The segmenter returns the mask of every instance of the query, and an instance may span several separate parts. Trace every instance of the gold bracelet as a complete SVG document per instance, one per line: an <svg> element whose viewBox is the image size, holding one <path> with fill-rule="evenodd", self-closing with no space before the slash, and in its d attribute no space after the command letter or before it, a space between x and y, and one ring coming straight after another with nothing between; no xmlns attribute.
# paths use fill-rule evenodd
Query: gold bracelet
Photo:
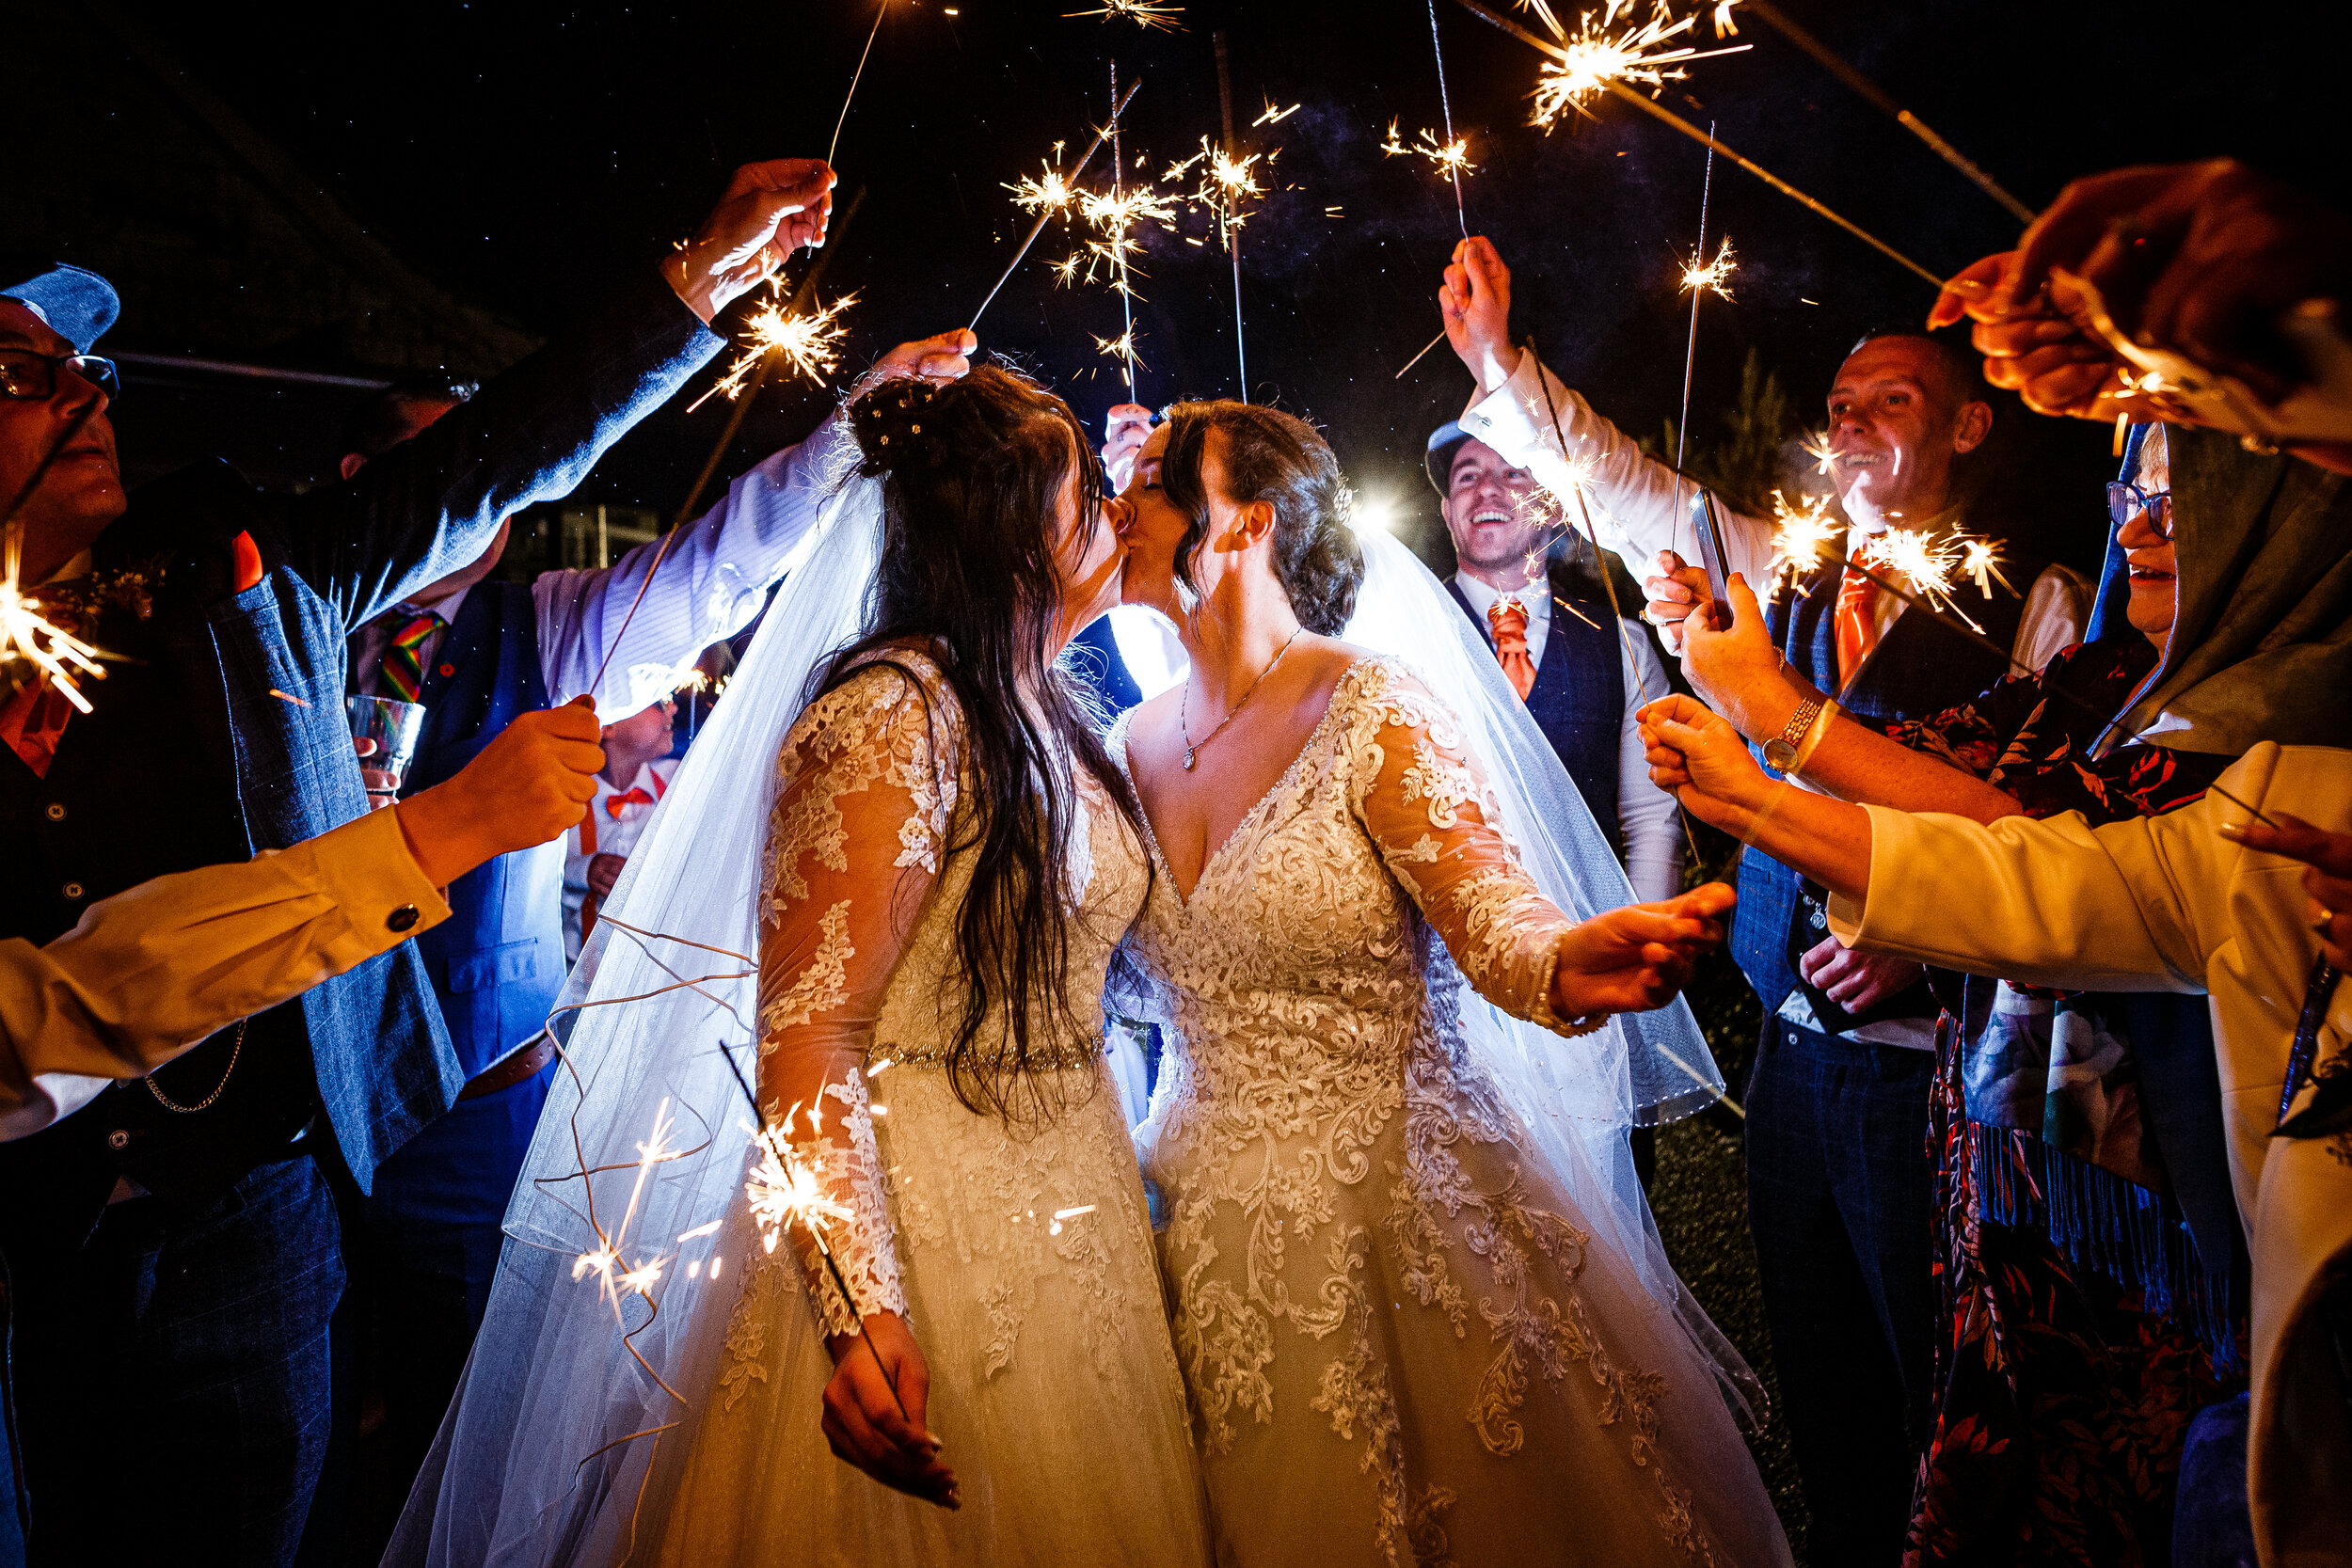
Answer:
<svg viewBox="0 0 2352 1568"><path fill-rule="evenodd" d="M1820 711L1800 740L1791 765L1786 771L1792 775L1802 775L1813 753L1826 737L1835 716L1841 710L1835 700L1825 700Z"/></svg>

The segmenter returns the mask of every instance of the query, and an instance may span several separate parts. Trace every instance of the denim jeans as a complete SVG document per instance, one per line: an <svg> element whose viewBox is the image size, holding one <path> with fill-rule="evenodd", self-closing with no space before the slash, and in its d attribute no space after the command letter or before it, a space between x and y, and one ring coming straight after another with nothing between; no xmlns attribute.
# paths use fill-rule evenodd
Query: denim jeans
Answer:
<svg viewBox="0 0 2352 1568"><path fill-rule="evenodd" d="M1893 1568L1901 1553L1917 1463L1930 1433L1935 1303L1931 1277L1932 1164L1927 1147L1933 1053L1841 1040L1767 1018L1748 1090L1746 1143L1749 1207L1781 1399L1811 1518L1806 1551L1813 1568Z"/></svg>
<svg viewBox="0 0 2352 1568"><path fill-rule="evenodd" d="M167 1562L279 1565L291 1559L308 1510L328 1428L327 1321L344 1285L335 1209L326 1180L307 1154L249 1171L219 1200L189 1209L151 1196L112 1206L84 1248L10 1255L13 1293L9 1357L17 1416L16 1440L29 1498L32 1565Z"/></svg>

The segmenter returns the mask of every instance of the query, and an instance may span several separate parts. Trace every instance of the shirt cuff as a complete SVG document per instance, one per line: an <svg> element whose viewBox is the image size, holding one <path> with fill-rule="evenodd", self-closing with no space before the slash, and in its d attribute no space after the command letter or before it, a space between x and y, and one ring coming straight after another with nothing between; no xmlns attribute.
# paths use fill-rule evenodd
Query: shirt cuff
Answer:
<svg viewBox="0 0 2352 1568"><path fill-rule="evenodd" d="M451 917L451 906L416 862L398 819L399 805L367 814L285 850L262 853L329 900L342 915L348 928L340 941L326 945L329 958L342 958L345 943L358 951L352 963L386 951Z"/></svg>

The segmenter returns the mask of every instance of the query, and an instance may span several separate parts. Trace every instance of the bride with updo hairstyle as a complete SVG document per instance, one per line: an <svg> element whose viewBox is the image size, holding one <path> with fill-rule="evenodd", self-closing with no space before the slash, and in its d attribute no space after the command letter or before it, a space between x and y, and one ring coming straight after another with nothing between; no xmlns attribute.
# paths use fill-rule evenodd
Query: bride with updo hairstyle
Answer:
<svg viewBox="0 0 2352 1568"><path fill-rule="evenodd" d="M1398 544L1357 530L1338 460L1311 426L1262 405L1179 404L1142 447L1115 513L1129 549L1123 594L1171 619L1191 662L1182 683L1120 718L1106 745L1135 786L1156 874L1115 970L1124 1012L1162 1027L1161 1074L1136 1142L1166 1205L1161 1260L1207 1486L1218 1562L1243 1568L1311 1563L1765 1564L1788 1562L1788 1546L1717 1383L1735 1361L1663 1263L1625 1150L1624 1124L1642 1110L1628 1064L1649 1026L1628 1016L1671 1003L1696 958L1720 942L1731 890L1716 883L1661 904L1636 907L1578 795L1494 664L1464 661L1460 615ZM1578 888L1545 860L1540 888L1517 836L1545 824L1489 779L1515 763L1499 714L1523 727L1532 766L1558 774L1546 809L1582 814ZM1677 1057L1706 1060L1684 1009Z"/></svg>

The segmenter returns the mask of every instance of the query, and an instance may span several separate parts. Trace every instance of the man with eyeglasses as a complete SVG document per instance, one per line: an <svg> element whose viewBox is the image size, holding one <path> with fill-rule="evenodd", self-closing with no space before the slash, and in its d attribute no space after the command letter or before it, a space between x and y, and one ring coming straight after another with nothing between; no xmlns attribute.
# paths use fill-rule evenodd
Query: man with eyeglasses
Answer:
<svg viewBox="0 0 2352 1568"><path fill-rule="evenodd" d="M38 678L0 691L0 935L43 943L72 927L89 904L148 879L293 845L365 813L367 803L344 714L346 632L480 554L514 510L570 491L605 449L723 346L707 325L715 311L825 230L833 175L821 161L747 165L696 233L588 321L488 385L462 409L346 483L294 496L261 495L217 463L124 495L117 467L106 370L88 356L119 308L104 278L43 259L0 257L0 486L20 587L84 640L120 657L72 698ZM9 1376L32 1562L151 1562L191 1554L252 1564L290 1560L308 1513L327 1429L327 1319L343 1287L337 1213L319 1164L339 1161L364 1192L381 1162L448 1108L466 1079L411 942L212 1039L144 1081L111 1087L47 1130L0 1148L0 1240L9 1288ZM173 1463L123 1485L119 1454L143 1433L174 1435Z"/></svg>

